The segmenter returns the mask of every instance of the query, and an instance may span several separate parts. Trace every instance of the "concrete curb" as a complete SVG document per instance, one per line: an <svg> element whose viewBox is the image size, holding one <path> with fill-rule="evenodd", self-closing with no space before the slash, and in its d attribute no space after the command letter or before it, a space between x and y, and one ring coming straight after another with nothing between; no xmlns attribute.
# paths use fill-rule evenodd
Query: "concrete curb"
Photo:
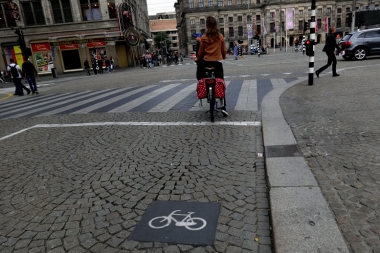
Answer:
<svg viewBox="0 0 380 253"><path fill-rule="evenodd" d="M342 235L336 223L335 218L323 196L321 191L312 173L303 156L279 157L269 157L265 158L270 191L270 203L274 243L275 252L279 253L312 252L350 252ZM279 103L279 98L283 92L294 85L307 80L307 78L298 78L298 80L277 86L269 93L264 98L262 104L262 124L265 147L283 145L293 145L297 144L291 129L284 118Z"/></svg>

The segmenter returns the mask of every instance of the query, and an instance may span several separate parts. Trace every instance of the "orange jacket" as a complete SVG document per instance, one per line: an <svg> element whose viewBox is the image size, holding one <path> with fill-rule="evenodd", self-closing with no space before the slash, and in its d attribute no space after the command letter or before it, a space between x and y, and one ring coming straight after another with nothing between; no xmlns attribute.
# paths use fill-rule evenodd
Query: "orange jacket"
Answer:
<svg viewBox="0 0 380 253"><path fill-rule="evenodd" d="M208 37L207 34L203 34L202 38L201 39L200 46L197 57L199 59L203 58L206 61L220 61L224 59L225 59L226 53L226 47L224 41L223 35L219 33L219 38L215 40L211 38Z"/></svg>

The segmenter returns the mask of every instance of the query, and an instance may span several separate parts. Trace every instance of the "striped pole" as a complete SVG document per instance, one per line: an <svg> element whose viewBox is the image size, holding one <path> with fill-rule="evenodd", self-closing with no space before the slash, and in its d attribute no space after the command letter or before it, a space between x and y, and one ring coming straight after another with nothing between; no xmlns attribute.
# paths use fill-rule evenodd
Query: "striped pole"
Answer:
<svg viewBox="0 0 380 253"><path fill-rule="evenodd" d="M315 10L316 4L316 0L312 0L311 7L311 13L310 32L310 39L313 45L313 49L311 52L309 59L309 68L308 85L313 85L314 69L314 51L315 45L314 47L315 41L315 14L316 14Z"/></svg>

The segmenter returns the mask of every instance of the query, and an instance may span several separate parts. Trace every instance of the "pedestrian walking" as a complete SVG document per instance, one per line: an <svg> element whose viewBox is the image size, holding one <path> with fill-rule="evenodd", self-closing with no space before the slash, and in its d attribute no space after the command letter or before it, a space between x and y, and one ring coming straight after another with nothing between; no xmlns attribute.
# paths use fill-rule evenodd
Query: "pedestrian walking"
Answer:
<svg viewBox="0 0 380 253"><path fill-rule="evenodd" d="M98 70L99 74L103 74L103 61L101 57L99 60L98 58L98 62L97 60L99 71Z"/></svg>
<svg viewBox="0 0 380 253"><path fill-rule="evenodd" d="M36 78L38 78L39 77L36 69L34 65L30 62L28 58L24 58L24 62L22 65L22 72L27 80L29 84L32 94L38 94L38 92L36 82Z"/></svg>
<svg viewBox="0 0 380 253"><path fill-rule="evenodd" d="M110 69L112 73L115 69L114 62L114 61L112 57L111 55L109 60L110 62Z"/></svg>
<svg viewBox="0 0 380 253"><path fill-rule="evenodd" d="M95 75L97 75L97 59L92 56L91 60L91 64Z"/></svg>
<svg viewBox="0 0 380 253"><path fill-rule="evenodd" d="M234 47L233 51L235 59L236 60L238 60L238 45L236 41L234 41Z"/></svg>
<svg viewBox="0 0 380 253"><path fill-rule="evenodd" d="M31 90L30 90L23 85L21 80L23 75L21 68L13 61L15 60L11 58L9 61L10 61L10 63L7 68L8 74L13 81L15 86L15 95L23 96L24 95L23 90L24 88L27 92L27 94L30 94Z"/></svg>
<svg viewBox="0 0 380 253"><path fill-rule="evenodd" d="M106 57L105 56L105 60L106 68L108 73L111 73L111 65L110 60Z"/></svg>
<svg viewBox="0 0 380 253"><path fill-rule="evenodd" d="M3 78L5 82L6 83L10 82L10 79L7 71L5 70L1 71L3 72Z"/></svg>
<svg viewBox="0 0 380 253"><path fill-rule="evenodd" d="M4 75L2 70L1 72L0 70L0 81L2 82L6 82L1 78L5 78L2 76Z"/></svg>
<svg viewBox="0 0 380 253"><path fill-rule="evenodd" d="M84 67L87 73L87 76L91 75L90 72L90 66L88 61L87 58L85 58L84 63Z"/></svg>
<svg viewBox="0 0 380 253"><path fill-rule="evenodd" d="M328 57L328 61L326 65L322 67L315 72L316 75L319 79L319 74L322 72L332 64L332 71L333 77L336 77L340 75L336 73L336 68L337 62L335 54L335 50L336 48L340 54L341 50L337 45L334 33L335 33L336 29L336 28L332 26L329 28L329 32L327 35L325 45L322 51L324 51Z"/></svg>

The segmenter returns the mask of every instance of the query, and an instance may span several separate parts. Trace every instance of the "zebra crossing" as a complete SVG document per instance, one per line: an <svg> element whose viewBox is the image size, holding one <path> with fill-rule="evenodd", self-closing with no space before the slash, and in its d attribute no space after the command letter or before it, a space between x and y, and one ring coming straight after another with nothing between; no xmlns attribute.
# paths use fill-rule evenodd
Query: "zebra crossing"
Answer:
<svg viewBox="0 0 380 253"><path fill-rule="evenodd" d="M189 81L176 82L146 86L100 90L92 90L50 95L25 96L21 98L18 97L9 101L0 101L0 119L47 116L61 114L111 113L124 112L147 112L200 111L209 110L205 101L201 107L197 98L196 89L196 82L188 80ZM282 79L266 79L234 80L226 81L227 88L226 95L227 107L228 111L241 110L257 111L261 109L261 102L265 95L273 89L289 82L297 80L297 78L284 78Z"/></svg>

